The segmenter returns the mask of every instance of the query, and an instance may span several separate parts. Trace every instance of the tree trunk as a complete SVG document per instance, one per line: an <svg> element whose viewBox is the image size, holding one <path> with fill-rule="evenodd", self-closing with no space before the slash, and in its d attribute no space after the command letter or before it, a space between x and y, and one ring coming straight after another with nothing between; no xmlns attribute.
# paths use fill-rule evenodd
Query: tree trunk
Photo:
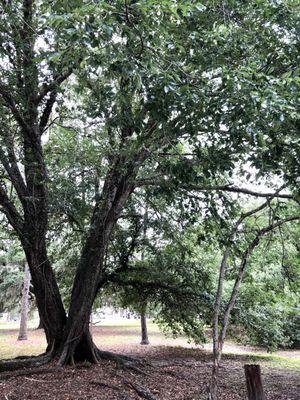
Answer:
<svg viewBox="0 0 300 400"><path fill-rule="evenodd" d="M208 391L208 400L217 400L218 398L218 378L219 368L219 364L217 360L214 360L214 365L213 365L211 377L209 386Z"/></svg>
<svg viewBox="0 0 300 400"><path fill-rule="evenodd" d="M250 400L265 400L265 399L262 382L261 377L261 372L260 367L261 366L252 364L254 365L249 364L244 366L246 379L248 398Z"/></svg>
<svg viewBox="0 0 300 400"><path fill-rule="evenodd" d="M5 191L1 191L1 206L5 206L5 213L10 223L17 233L21 241L30 271L40 317L44 328L48 344L47 352L55 355L67 353L66 360L71 362L76 357L94 358L94 349L88 329L88 321L102 271L103 258L109 236L120 211L133 188L133 181L128 181L136 175L139 164L149 152L145 146L129 163L125 153L116 158L105 182L101 200L96 205L87 242L84 247L75 278L69 315L67 320L55 276L47 256L46 241L49 208L47 183L48 179L43 151L42 134L47 126L59 85L73 72L73 65L68 72L61 69L49 85L40 85L38 68L35 57L36 25L35 2L24 0L20 9L21 23L12 34L20 38L20 57L17 74L22 73L22 87L13 88L12 93L1 97L1 106L3 98L5 105L11 113L19 127L21 140L22 154L19 159L14 153L14 145L7 149L11 159L4 166L11 180L22 207L21 214ZM127 135L125 129L122 139L122 146L127 145ZM18 166L19 162L23 164L22 172ZM16 94L16 100L12 94Z"/></svg>
<svg viewBox="0 0 300 400"><path fill-rule="evenodd" d="M27 340L27 324L28 320L29 302L29 295L30 277L30 273L28 264L26 263L25 265L24 276L22 293L21 308L21 312L20 327L19 331L18 340Z"/></svg>
<svg viewBox="0 0 300 400"><path fill-rule="evenodd" d="M59 361L60 366L71 362L75 359L80 359L84 356L88 360L92 362L97 362L96 348L93 344L89 330L89 320L94 300L101 285L101 281L104 273L103 266L103 262L110 236L125 203L133 189L133 181L138 169L138 155L135 161L127 165L127 169L124 170L124 159L118 158L112 168L107 174L103 188L102 195L95 207L91 220L89 232L81 254L74 280L68 318L64 333L63 345Z"/></svg>
<svg viewBox="0 0 300 400"><path fill-rule="evenodd" d="M140 316L141 328L141 345L148 345L149 343L147 326L146 313L146 306L143 306Z"/></svg>
<svg viewBox="0 0 300 400"><path fill-rule="evenodd" d="M63 331L66 320L66 316L56 280L55 276L47 256L46 248L43 239L41 242L29 247L28 245L24 248L31 275L35 295L41 323L44 329L47 341L47 347L46 351L54 350L55 351L60 347L63 336Z"/></svg>
<svg viewBox="0 0 300 400"><path fill-rule="evenodd" d="M67 322L65 327L63 345L61 350L60 365L71 363L75 360L85 359L91 362L97 362L97 357L95 356L94 347L89 330L89 321L92 310L92 306L98 290L99 273L98 268L102 271L103 258L107 242L100 252L95 252L93 245L89 246L88 241L83 252L75 278L73 287L70 307ZM101 257L100 262L98 257Z"/></svg>

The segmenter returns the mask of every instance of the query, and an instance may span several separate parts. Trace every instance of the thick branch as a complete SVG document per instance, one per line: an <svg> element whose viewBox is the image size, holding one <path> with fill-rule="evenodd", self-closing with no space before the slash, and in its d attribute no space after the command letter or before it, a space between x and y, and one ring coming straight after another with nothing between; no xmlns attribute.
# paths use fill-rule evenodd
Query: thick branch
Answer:
<svg viewBox="0 0 300 400"><path fill-rule="evenodd" d="M179 189L187 190L191 190L197 192L209 192L214 191L218 192L219 191L237 193L244 194L256 197L261 197L265 198L274 197L274 192L261 192L247 189L247 188L233 186L229 184L225 185L220 185L204 186L192 184L186 185L179 185ZM161 179L161 175L157 175L159 176L146 178L137 179L134 187L149 186L157 186L164 185L171 182L173 182L168 179ZM279 198L290 199L294 199L294 196L292 194L284 193L277 193L275 197Z"/></svg>
<svg viewBox="0 0 300 400"><path fill-rule="evenodd" d="M11 111L15 119L18 124L25 132L29 131L29 128L26 122L21 113L18 109L13 98L10 94L9 88L5 87L6 86L1 83L0 84L0 94L2 97L4 101L6 107L8 107Z"/></svg>
<svg viewBox="0 0 300 400"><path fill-rule="evenodd" d="M53 90L50 94L50 95L47 101L44 109L40 119L39 125L39 129L41 133L42 134L46 129L54 104L56 100L57 94L56 90Z"/></svg>
<svg viewBox="0 0 300 400"><path fill-rule="evenodd" d="M293 195L285 193L281 193L267 192L264 193L251 190L244 188L237 187L228 185L224 185L206 186L203 187L195 185L190 185L186 186L182 186L183 189L199 191L203 192L208 191L223 191L228 192L245 194L250 195L256 197L274 197L288 199L293 199L294 197Z"/></svg>
<svg viewBox="0 0 300 400"><path fill-rule="evenodd" d="M23 219L19 213L16 208L7 195L7 194L4 188L3 188L0 183L0 207L1 205L0 211L2 211L6 216L8 220L11 225L17 232L21 237L23 234L23 227L24 223Z"/></svg>
<svg viewBox="0 0 300 400"><path fill-rule="evenodd" d="M52 94L57 92L57 90L62 83L72 74L75 68L74 66L71 66L66 72L59 75L54 78L53 81L48 84L44 84L41 89L38 95L36 100L36 104L39 104L49 92L50 94L50 98Z"/></svg>

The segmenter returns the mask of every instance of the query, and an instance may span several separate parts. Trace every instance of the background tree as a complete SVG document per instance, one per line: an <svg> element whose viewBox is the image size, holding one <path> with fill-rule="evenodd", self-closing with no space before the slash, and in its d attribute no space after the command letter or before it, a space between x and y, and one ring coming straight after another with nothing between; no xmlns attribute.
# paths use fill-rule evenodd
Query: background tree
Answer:
<svg viewBox="0 0 300 400"><path fill-rule="evenodd" d="M18 340L27 340L27 324L28 320L29 304L29 299L30 277L30 273L29 268L27 264L25 264L24 273L23 287L22 291L21 306L20 327L18 336Z"/></svg>
<svg viewBox="0 0 300 400"><path fill-rule="evenodd" d="M19 311L20 301L22 290L22 286L24 278L24 272L23 268L24 262L24 255L18 243L12 236L1 230L1 240L0 261L1 265L0 270L0 303L1 312L8 312Z"/></svg>

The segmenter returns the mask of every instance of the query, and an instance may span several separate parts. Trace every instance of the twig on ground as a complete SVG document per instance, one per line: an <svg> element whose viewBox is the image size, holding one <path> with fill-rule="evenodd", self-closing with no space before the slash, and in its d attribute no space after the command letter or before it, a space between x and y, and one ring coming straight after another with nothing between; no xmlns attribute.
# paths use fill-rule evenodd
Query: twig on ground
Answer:
<svg viewBox="0 0 300 400"><path fill-rule="evenodd" d="M120 391L121 389L121 388L115 385L104 383L106 382L96 381L90 381L89 383L93 385L97 385L99 386L108 388Z"/></svg>

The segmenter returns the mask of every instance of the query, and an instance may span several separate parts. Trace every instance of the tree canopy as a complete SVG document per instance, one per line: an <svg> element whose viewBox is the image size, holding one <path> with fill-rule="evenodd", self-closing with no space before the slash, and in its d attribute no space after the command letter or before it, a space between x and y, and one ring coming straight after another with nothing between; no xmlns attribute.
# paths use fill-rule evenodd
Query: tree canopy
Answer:
<svg viewBox="0 0 300 400"><path fill-rule="evenodd" d="M33 289L48 345L44 362L56 356L60 365L85 360L95 362L104 355L93 343L88 327L92 304L107 293L118 292L118 302L138 308L145 300L151 304L158 320L175 334L183 330L195 340L202 340L204 324L221 323L219 312L223 311L225 335L231 311L234 322L243 326L249 337L272 348L298 339L279 324L269 329L278 306L285 308L287 319L299 293L299 250L296 239L299 235L299 184L300 162L299 133L299 5L297 1L159 1L83 1L3 0L0 4L0 146L0 208L3 227L22 247L31 272ZM268 339L259 327L265 309L267 333L273 332ZM275 273L279 285L271 290L268 275ZM253 296L253 273L261 286ZM241 280L246 279L239 299L234 309ZM271 255L265 258L262 242ZM298 323L293 316L291 332ZM225 298L221 298L224 278ZM249 316L258 321L253 327Z"/></svg>

